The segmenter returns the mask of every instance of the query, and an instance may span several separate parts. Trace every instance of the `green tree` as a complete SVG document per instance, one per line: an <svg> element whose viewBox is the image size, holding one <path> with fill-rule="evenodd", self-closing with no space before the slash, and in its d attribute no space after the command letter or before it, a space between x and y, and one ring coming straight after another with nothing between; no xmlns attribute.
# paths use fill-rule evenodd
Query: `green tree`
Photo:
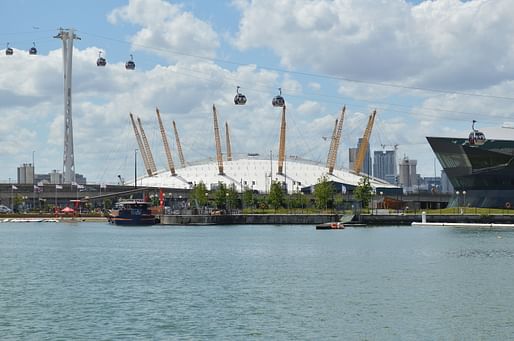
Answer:
<svg viewBox="0 0 514 341"><path fill-rule="evenodd" d="M221 209L226 207L227 199L227 189L225 184L221 182L218 182L218 186L214 192L214 200L216 207L216 208Z"/></svg>
<svg viewBox="0 0 514 341"><path fill-rule="evenodd" d="M269 202L270 204L275 210L284 205L284 193L282 187L280 183L276 181L273 181L270 188L269 198Z"/></svg>
<svg viewBox="0 0 514 341"><path fill-rule="evenodd" d="M197 203L199 207L203 207L207 205L208 199L207 193L208 194L206 186L203 182L199 183L194 185L191 191L190 196L190 200Z"/></svg>
<svg viewBox="0 0 514 341"><path fill-rule="evenodd" d="M293 194L292 193L292 198L291 203L293 208L307 208L308 199L307 198L302 192L297 192Z"/></svg>
<svg viewBox="0 0 514 341"><path fill-rule="evenodd" d="M319 209L327 209L332 202L335 191L332 183L327 180L329 179L325 176L321 176L323 177L319 178L317 184L315 185L314 192L316 207Z"/></svg>
<svg viewBox="0 0 514 341"><path fill-rule="evenodd" d="M368 207L372 197L373 189L370 184L369 177L366 176L361 178L357 186L354 190L353 194L355 198L361 201L362 203L363 208L367 208Z"/></svg>
<svg viewBox="0 0 514 341"><path fill-rule="evenodd" d="M245 207L254 209L255 204L256 200L255 199L254 194L252 190L248 188L247 187L243 193L243 202Z"/></svg>
<svg viewBox="0 0 514 341"><path fill-rule="evenodd" d="M239 200L239 196L237 191L236 190L234 185L227 187L226 198L227 204L229 209L234 209L238 207Z"/></svg>

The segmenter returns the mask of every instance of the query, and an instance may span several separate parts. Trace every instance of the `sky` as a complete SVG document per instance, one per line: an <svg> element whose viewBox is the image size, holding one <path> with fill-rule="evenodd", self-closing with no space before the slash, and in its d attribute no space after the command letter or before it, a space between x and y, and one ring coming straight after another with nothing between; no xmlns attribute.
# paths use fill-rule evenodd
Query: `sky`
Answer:
<svg viewBox="0 0 514 341"><path fill-rule="evenodd" d="M93 183L116 183L119 175L129 179L133 173L137 144L128 113L141 117L158 169L167 168L155 111L158 106L172 148L175 164L179 164L171 122L176 121L186 161L191 162L215 158L212 106L216 105L220 127L229 124L233 155L259 154L278 154L280 109L272 107L271 101L281 87L287 110L287 131L286 154L325 163L335 120L344 105L346 110L337 162L338 167L348 168L348 148L356 146L358 138L362 137L370 112L378 110L370 144L372 152L397 147L399 158L407 157L418 161L418 172L423 176L438 176L441 168L426 140L426 136L468 136L473 119L488 138L514 138L514 129L501 128L504 123L514 121L514 7L510 0L433 1L377 0L240 0L224 1L106 0L101 1L21 0L0 2L0 48L13 47L14 56L0 55L0 182L15 181L17 166L34 161L37 174L63 168L64 118L62 42L54 37L60 28L74 28L81 39L74 42L73 61L73 115L75 170ZM238 85L249 100L245 106L234 106L233 99ZM131 54L136 64L134 72L125 70L124 65ZM103 69L95 65L100 50L108 62ZM30 56L27 50L34 45L38 48L38 56ZM143 174L143 164L138 159L139 174Z"/></svg>

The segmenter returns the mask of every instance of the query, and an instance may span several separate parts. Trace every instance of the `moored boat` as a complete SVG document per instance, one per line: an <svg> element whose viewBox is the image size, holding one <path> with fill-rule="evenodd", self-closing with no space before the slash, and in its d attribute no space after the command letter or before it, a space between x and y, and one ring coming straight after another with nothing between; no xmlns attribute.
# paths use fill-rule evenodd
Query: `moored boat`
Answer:
<svg viewBox="0 0 514 341"><path fill-rule="evenodd" d="M118 225L153 225L157 223L157 219L150 209L151 203L142 201L133 200L129 201L124 201L118 202L113 210L112 209L108 218L109 222Z"/></svg>
<svg viewBox="0 0 514 341"><path fill-rule="evenodd" d="M343 223L339 222L328 222L326 223L321 223L323 224L316 225L316 229L324 230L337 229L343 229L345 228Z"/></svg>

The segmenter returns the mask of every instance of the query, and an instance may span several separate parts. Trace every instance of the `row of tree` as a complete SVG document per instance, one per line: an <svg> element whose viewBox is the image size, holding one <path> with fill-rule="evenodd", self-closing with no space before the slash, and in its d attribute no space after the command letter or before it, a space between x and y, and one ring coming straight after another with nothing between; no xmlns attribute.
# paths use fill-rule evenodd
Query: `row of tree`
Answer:
<svg viewBox="0 0 514 341"><path fill-rule="evenodd" d="M309 198L301 192L296 192L289 195L286 190L280 182L272 182L270 189L269 194L265 195L258 194L249 188L244 189L242 195L237 192L235 186L228 186L223 183L219 182L214 190L209 191L203 182L196 184L192 189L189 199L192 204L198 207L205 207L212 203L215 208L222 209L249 208L272 208L276 210L282 208L306 208L310 206L314 206L318 209L332 209L338 206L345 199L335 195L336 191L332 182L328 181L326 176L319 178L317 183L314 187L313 195ZM361 202L363 207L368 207L372 197L372 189L368 177L362 177L358 185L353 191L353 198Z"/></svg>

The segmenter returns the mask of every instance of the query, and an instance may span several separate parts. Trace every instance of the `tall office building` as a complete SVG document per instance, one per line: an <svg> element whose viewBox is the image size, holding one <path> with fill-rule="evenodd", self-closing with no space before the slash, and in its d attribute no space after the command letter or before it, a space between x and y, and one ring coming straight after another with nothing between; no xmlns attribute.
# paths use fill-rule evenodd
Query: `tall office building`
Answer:
<svg viewBox="0 0 514 341"><path fill-rule="evenodd" d="M400 161L399 166L399 185L404 188L404 192L414 192L418 187L418 178L416 172L417 160L410 160L407 156L403 156L405 157Z"/></svg>
<svg viewBox="0 0 514 341"><path fill-rule="evenodd" d="M370 154L370 150L369 145L368 146L363 163L361 173L366 173L364 174L372 175L372 170L371 168L372 162ZM355 164L358 152L358 148L359 149L363 139L359 138L357 147L355 148L349 148L349 169L353 170Z"/></svg>
<svg viewBox="0 0 514 341"><path fill-rule="evenodd" d="M394 184L397 181L395 181L397 173L396 158L396 150L388 150L386 151L375 151L373 161L373 176L387 181Z"/></svg>

